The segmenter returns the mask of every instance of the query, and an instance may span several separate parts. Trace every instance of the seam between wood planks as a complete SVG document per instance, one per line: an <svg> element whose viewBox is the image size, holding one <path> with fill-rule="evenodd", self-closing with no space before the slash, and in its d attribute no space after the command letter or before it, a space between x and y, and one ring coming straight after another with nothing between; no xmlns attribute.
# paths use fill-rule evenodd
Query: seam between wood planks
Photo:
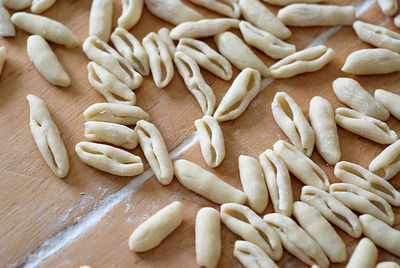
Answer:
<svg viewBox="0 0 400 268"><path fill-rule="evenodd" d="M37 250L26 257L22 263L27 268L34 267L52 255L56 253L84 233L89 229L101 221L102 218L113 208L127 197L131 195L141 188L144 182L154 175L153 171L149 168L148 170L133 179L125 186L120 190L99 201L94 205L92 210L74 220L74 224L69 226L44 242ZM175 159L192 146L198 141L198 136L196 131L194 131L180 144L170 153L171 159ZM311 41L308 47L324 44L343 27L334 25ZM357 17L369 9L374 4L375 0L367 0L356 7L356 11ZM261 83L262 90L271 84L276 79L270 78L264 78Z"/></svg>

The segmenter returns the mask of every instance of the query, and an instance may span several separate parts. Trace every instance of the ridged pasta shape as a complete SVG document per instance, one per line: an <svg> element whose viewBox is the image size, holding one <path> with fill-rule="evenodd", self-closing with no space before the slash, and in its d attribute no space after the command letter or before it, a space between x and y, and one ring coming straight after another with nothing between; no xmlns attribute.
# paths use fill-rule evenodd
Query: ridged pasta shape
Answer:
<svg viewBox="0 0 400 268"><path fill-rule="evenodd" d="M234 245L234 249L233 254L241 263L244 267L249 268L260 268L265 267L274 268L278 268L275 262L266 254L264 250L255 244L247 241L240 240L236 240Z"/></svg>
<svg viewBox="0 0 400 268"><path fill-rule="evenodd" d="M261 79L260 74L256 69L246 68L236 77L231 86L225 94L218 107L214 114L214 118L220 121L224 121L236 119L238 117L244 112L250 103L256 96L261 90Z"/></svg>
<svg viewBox="0 0 400 268"><path fill-rule="evenodd" d="M95 36L106 43L108 43L110 35L112 28L113 0L93 0L91 7L89 21L89 36Z"/></svg>
<svg viewBox="0 0 400 268"><path fill-rule="evenodd" d="M370 239L363 237L359 242L346 266L346 268L357 268L361 267L366 268L374 268L376 262L378 258L378 249Z"/></svg>
<svg viewBox="0 0 400 268"><path fill-rule="evenodd" d="M220 211L222 222L234 233L241 237L245 240L253 243L261 248L274 260L279 260L281 257L283 252L281 242L277 234L272 227L267 224L262 218L249 208L243 205L242 205L232 203L222 204Z"/></svg>
<svg viewBox="0 0 400 268"><path fill-rule="evenodd" d="M199 142L202 154L205 161L209 166L215 168L221 163L225 156L225 144L222 130L217 120L211 116L205 115L200 119L196 120L195 123L199 139Z"/></svg>
<svg viewBox="0 0 400 268"><path fill-rule="evenodd" d="M31 5L31 1L29 0L2 0L2 5L3 5L7 8L14 10L21 10L27 8Z"/></svg>
<svg viewBox="0 0 400 268"><path fill-rule="evenodd" d="M335 55L334 50L323 45L318 45L320 46L311 47L294 53L282 59L274 64L270 68L271 76L275 78L287 78L292 77L296 75L304 73L317 71L323 68L327 64L334 59Z"/></svg>
<svg viewBox="0 0 400 268"><path fill-rule="evenodd" d="M69 171L69 165L70 167L67 151L63 142L59 131L50 114L44 101L37 97L31 94L30 93L27 97L30 108L30 127L32 135L39 150L47 164L55 176L62 178L66 177Z"/></svg>
<svg viewBox="0 0 400 268"><path fill-rule="evenodd" d="M369 170L373 173L387 180L392 178L397 175L400 170L400 140L398 140L386 148L377 156L372 160L369 166Z"/></svg>
<svg viewBox="0 0 400 268"><path fill-rule="evenodd" d="M391 92L382 89L379 89L375 90L374 96L380 103L384 105L384 106L390 113L392 115L399 120L400 120L400 107L398 104L400 101L400 96Z"/></svg>
<svg viewBox="0 0 400 268"><path fill-rule="evenodd" d="M171 159L168 152L164 139L160 132L155 125L151 123L144 120L138 121L135 129L139 138L139 142L142 149L149 164L156 176L158 181L162 184L166 185L170 184L173 178L174 174L174 170Z"/></svg>
<svg viewBox="0 0 400 268"><path fill-rule="evenodd" d="M190 0L190 2L191 2L223 15L237 19L240 17L241 13L240 7L237 1L238 0Z"/></svg>
<svg viewBox="0 0 400 268"><path fill-rule="evenodd" d="M264 0L264 2L266 2L270 4L275 5L284 6L296 3L317 3L325 1L323 0Z"/></svg>
<svg viewBox="0 0 400 268"><path fill-rule="evenodd" d="M387 16L392 16L396 13L398 9L398 5L396 0L379 0L377 1L383 13Z"/></svg>
<svg viewBox="0 0 400 268"><path fill-rule="evenodd" d="M305 154L308 156L311 156L314 147L315 141L315 136L314 131L305 117L302 110L293 99L287 93L283 92L277 92L271 105L272 114L275 121L285 134L287 135L291 142Z"/></svg>
<svg viewBox="0 0 400 268"><path fill-rule="evenodd" d="M187 88L194 96L201 107L202 111L205 115L212 115L214 111L216 99L213 91L211 87L207 84L202 75L199 67L195 60L183 52L177 51L174 57L174 61L180 75L183 79Z"/></svg>
<svg viewBox="0 0 400 268"><path fill-rule="evenodd" d="M0 36L7 37L15 36L15 28L11 20L11 17L7 9L0 5Z"/></svg>
<svg viewBox="0 0 400 268"><path fill-rule="evenodd" d="M335 119L337 124L343 128L349 131L378 143L383 144L390 144L394 142L398 137L396 133L385 123L372 117L367 116L360 113L351 109L345 108L337 108L335 112Z"/></svg>
<svg viewBox="0 0 400 268"><path fill-rule="evenodd" d="M1 75L4 65L4 64L6 60L7 54L5 47L0 47L0 73Z"/></svg>
<svg viewBox="0 0 400 268"><path fill-rule="evenodd" d="M205 69L224 80L231 80L233 72L231 65L226 58L210 47L209 45L202 41L190 38L181 38L178 43L177 50L185 53L195 60L201 67Z"/></svg>
<svg viewBox="0 0 400 268"><path fill-rule="evenodd" d="M31 12L34 13L39 14L45 11L55 4L56 2L56 0L33 0L31 6Z"/></svg>
<svg viewBox="0 0 400 268"><path fill-rule="evenodd" d="M135 26L141 17L144 4L144 0L122 0L122 13L120 17L118 19L118 26L127 30L129 30L134 26Z"/></svg>
<svg viewBox="0 0 400 268"><path fill-rule="evenodd" d="M125 125L131 125L136 124L137 121L142 120L149 120L149 115L142 109L140 107L121 104L113 103L95 103L87 108L83 113L86 121L97 121L115 123Z"/></svg>
<svg viewBox="0 0 400 268"><path fill-rule="evenodd" d="M164 27L162 28L160 28L157 33L158 35L165 44L167 47L172 58L173 58L175 53L176 49L175 45L169 34L170 34L170 32L168 28Z"/></svg>

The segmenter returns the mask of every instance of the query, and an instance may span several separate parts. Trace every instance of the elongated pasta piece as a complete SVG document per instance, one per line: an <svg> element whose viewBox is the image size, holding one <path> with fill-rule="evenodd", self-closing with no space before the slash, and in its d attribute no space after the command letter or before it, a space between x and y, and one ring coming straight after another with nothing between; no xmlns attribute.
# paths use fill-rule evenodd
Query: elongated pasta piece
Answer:
<svg viewBox="0 0 400 268"><path fill-rule="evenodd" d="M195 124L199 138L199 142L201 150L203 157L207 164L211 167L217 167L221 163L225 156L225 144L224 140L223 133L216 119L208 115L206 115L201 118L195 121Z"/></svg>
<svg viewBox="0 0 400 268"><path fill-rule="evenodd" d="M279 10L277 17L286 25L291 26L322 26L345 25L352 25L356 17L355 10L356 9L352 6L320 5L318 4L308 4L298 3L289 5Z"/></svg>
<svg viewBox="0 0 400 268"><path fill-rule="evenodd" d="M15 36L15 28L11 20L11 18L9 13L7 9L2 6L0 2L0 36L8 37Z"/></svg>
<svg viewBox="0 0 400 268"><path fill-rule="evenodd" d="M40 35L47 40L53 42L57 44L64 45L69 48L74 48L80 46L80 41L78 37L74 34L65 26L59 22L48 18L43 16L31 14L24 12L17 12L12 15L11 19L14 25L31 34Z"/></svg>
<svg viewBox="0 0 400 268"><path fill-rule="evenodd" d="M238 159L239 166L240 178L244 191L248 198L248 203L251 209L258 213L262 213L266 208L268 204L268 193L262 169L258 161L250 156L240 155Z"/></svg>
<svg viewBox="0 0 400 268"><path fill-rule="evenodd" d="M364 238L361 239L353 253L347 265L346 264L346 268L361 268L359 267L368 268L374 268L376 262L378 257L378 250L374 244L370 239L364 237Z"/></svg>
<svg viewBox="0 0 400 268"><path fill-rule="evenodd" d="M134 26L135 26L141 17L144 4L144 0L122 0L122 13L120 17L118 19L118 26L127 30L129 30Z"/></svg>
<svg viewBox="0 0 400 268"><path fill-rule="evenodd" d="M154 82L158 88L164 88L169 84L173 77L174 73L174 69L171 57L168 49L164 42L157 34L151 32L143 38L142 42L145 50L149 58L150 67Z"/></svg>
<svg viewBox="0 0 400 268"><path fill-rule="evenodd" d="M220 212L222 222L234 233L246 240L255 244L261 248L274 260L279 260L283 252L280 240L278 236L271 226L270 226L259 216L256 213L246 206L233 203L222 204Z"/></svg>
<svg viewBox="0 0 400 268"><path fill-rule="evenodd" d="M270 198L273 204L274 210L276 213L280 213L289 217L291 216L292 212L293 196L290 177L289 173L285 164L278 154L273 151L268 149L264 152L260 154L259 159L263 172L269 192Z"/></svg>
<svg viewBox="0 0 400 268"><path fill-rule="evenodd" d="M184 159L181 159L174 162L175 175L180 183L185 187L194 192L218 204L222 204L232 202L242 204L246 202L247 196L242 192L238 190L222 180L212 173L207 171L201 167L194 163Z"/></svg>
<svg viewBox="0 0 400 268"><path fill-rule="evenodd" d="M317 71L323 68L327 64L332 61L335 56L334 50L323 45L318 45L320 46L311 47L294 53L282 59L271 66L270 70L272 77L277 78L286 78L294 76L300 74L304 73Z"/></svg>
<svg viewBox="0 0 400 268"><path fill-rule="evenodd" d="M226 80L230 80L232 77L232 68L229 62L220 54L205 43L201 41L190 38L181 38L178 43L177 50L185 53L195 60L200 66L214 74L222 79Z"/></svg>
<svg viewBox="0 0 400 268"><path fill-rule="evenodd" d="M83 45L83 49L88 58L103 67L128 86L129 88L134 89L138 88L141 84L143 80L142 76L134 70L127 60L121 56L112 48L106 43L95 36L91 36L86 39Z"/></svg>
<svg viewBox="0 0 400 268"><path fill-rule="evenodd" d="M300 199L304 202L315 208L329 221L337 226L355 239L361 236L362 230L361 225L357 216L348 208L341 202L328 193L317 188L312 186L303 186Z"/></svg>
<svg viewBox="0 0 400 268"><path fill-rule="evenodd" d="M43 100L31 94L30 93L27 97L30 108L30 126L32 135L39 150L47 164L55 176L62 178L66 177L69 171L69 158L64 144L61 138L60 133L49 112Z"/></svg>
<svg viewBox="0 0 400 268"><path fill-rule="evenodd" d="M358 212L372 215L382 220L391 225L393 225L394 219L394 215L391 207L385 200L373 193L363 189L355 185L347 183L335 183L330 186L330 194L339 200L345 205L349 208Z"/></svg>
<svg viewBox="0 0 400 268"><path fill-rule="evenodd" d="M394 23L397 28L400 28L400 14L398 15L394 18Z"/></svg>
<svg viewBox="0 0 400 268"><path fill-rule="evenodd" d="M234 245L234 249L233 253L236 258L241 262L244 267L249 268L260 268L265 267L274 268L278 268L274 261L265 253L263 249L251 242L241 240L237 240Z"/></svg>
<svg viewBox="0 0 400 268"><path fill-rule="evenodd" d="M174 57L174 61L180 75L183 79L188 90L193 94L200 106L202 110L205 115L213 115L216 99L214 93L211 87L207 84L202 75L199 67L196 61L182 51L177 51Z"/></svg>
<svg viewBox="0 0 400 268"><path fill-rule="evenodd" d="M218 18L216 19L203 19L198 21L190 22L185 22L178 25L172 29L170 33L170 37L174 40L178 40L182 38L194 38L194 39L212 36L225 31L231 28L239 28L239 20L235 19L225 18Z"/></svg>
<svg viewBox="0 0 400 268"><path fill-rule="evenodd" d="M56 0L33 0L32 3L31 8L31 12L38 14L42 13L43 12L48 9L55 4Z"/></svg>
<svg viewBox="0 0 400 268"><path fill-rule="evenodd" d="M335 165L334 173L337 178L346 183L350 183L362 188L375 194L382 198L386 201L392 205L396 206L400 206L400 193L388 182L384 179L372 173L366 169L356 164L344 161L341 161Z"/></svg>
<svg viewBox="0 0 400 268"><path fill-rule="evenodd" d="M138 136L135 130L132 129L123 125L112 123L102 122L90 121L85 123L85 128L84 137L92 141L109 143L118 146L122 147L126 149L133 149L137 147L138 143Z"/></svg>
<svg viewBox="0 0 400 268"><path fill-rule="evenodd" d="M397 53L387 49L383 48L374 48L372 49L364 49L358 50L352 53L347 57L345 62L342 68L342 71L348 73L356 75L363 75L386 74L395 72L400 71L400 55Z"/></svg>
<svg viewBox="0 0 400 268"><path fill-rule="evenodd" d="M270 4L282 6L284 6L296 3L317 3L325 1L323 0L263 0L266 2Z"/></svg>
<svg viewBox="0 0 400 268"><path fill-rule="evenodd" d="M277 18L274 15L267 7L260 2L256 0L239 0L239 3L241 10L242 15L246 21L248 21L253 24L259 28L268 32L280 39L285 39L291 36L291 31Z"/></svg>
<svg viewBox="0 0 400 268"><path fill-rule="evenodd" d="M393 178L400 170L400 140L398 140L386 148L375 158L371 162L369 166L369 170L373 173L387 180Z"/></svg>
<svg viewBox="0 0 400 268"><path fill-rule="evenodd" d="M382 11L386 16L390 16L394 15L397 11L398 9L398 5L396 0L378 0L378 3Z"/></svg>
<svg viewBox="0 0 400 268"><path fill-rule="evenodd" d="M193 9L189 7L183 3L179 0L144 0L146 6L149 11L154 15L172 24L178 25L185 22L190 21L195 21L203 19L203 16Z"/></svg>
<svg viewBox="0 0 400 268"><path fill-rule="evenodd" d="M284 215L277 213L271 213L265 215L263 219L274 229L279 236L285 249L298 258L303 262L309 265L316 264L322 268L329 266L329 261L327 257L318 244L300 227L290 218Z"/></svg>
<svg viewBox="0 0 400 268"><path fill-rule="evenodd" d="M144 252L152 249L156 247L183 222L183 205L180 201L175 201L160 210L138 226L129 238L129 249L136 252Z"/></svg>
<svg viewBox="0 0 400 268"><path fill-rule="evenodd" d="M84 116L87 121L97 121L115 123L125 125L131 125L136 124L137 121L142 120L149 120L149 115L143 110L140 107L121 104L113 103L95 103L87 108L84 112Z"/></svg>
<svg viewBox="0 0 400 268"><path fill-rule="evenodd" d="M27 8L31 5L31 1L29 0L2 0L2 4L6 7L10 9L17 10L21 10Z"/></svg>
<svg viewBox="0 0 400 268"><path fill-rule="evenodd" d="M381 262L376 265L375 268L400 268L400 265L395 262L387 261L383 262Z"/></svg>
<svg viewBox="0 0 400 268"><path fill-rule="evenodd" d="M386 109L396 118L400 121L400 108L398 104L400 101L400 96L391 92L382 89L379 89L375 90L374 96L379 102L383 104Z"/></svg>
<svg viewBox="0 0 400 268"><path fill-rule="evenodd" d="M6 62L6 57L7 55L5 47L0 47L0 74L1 74L4 66L5 60Z"/></svg>
<svg viewBox="0 0 400 268"><path fill-rule="evenodd" d="M55 54L49 45L44 38L38 35L31 35L27 40L27 53L31 61L40 74L49 82L54 85L63 87L67 87L71 84L71 80L69 76L65 71L63 67Z"/></svg>
<svg viewBox="0 0 400 268"><path fill-rule="evenodd" d="M190 0L191 2L223 15L234 18L238 19L240 16L241 12L240 7L237 1L238 0Z"/></svg>
<svg viewBox="0 0 400 268"><path fill-rule="evenodd" d="M196 260L198 265L203 267L212 268L216 267L220 258L221 252L221 235L220 216L219 212L215 209L210 207L204 207L199 210L196 217L195 230L195 240Z"/></svg>
<svg viewBox="0 0 400 268"><path fill-rule="evenodd" d="M144 120L138 121L135 129L138 135L140 145L150 166L155 174L158 180L161 184L166 185L170 184L173 178L174 172L173 166L166 146L163 138L160 132L155 125L151 123Z"/></svg>
<svg viewBox="0 0 400 268"><path fill-rule="evenodd" d="M336 95L340 101L344 103L353 109L361 113L375 118L379 120L384 121L389 118L390 114L386 108L376 99L369 94L358 82L353 79L349 78L337 78L332 84L333 90Z"/></svg>
<svg viewBox="0 0 400 268"><path fill-rule="evenodd" d="M150 73L149 61L148 56L144 48L140 42L130 33L122 27L117 27L111 35L111 40L113 44L116 49L130 64L134 69L144 76L148 76Z"/></svg>
<svg viewBox="0 0 400 268"><path fill-rule="evenodd" d="M97 36L101 40L108 43L110 35L112 28L113 0L93 0L92 2L89 21L89 36Z"/></svg>
<svg viewBox="0 0 400 268"><path fill-rule="evenodd" d="M390 144L394 142L398 137L396 133L385 123L372 117L367 116L348 108L337 108L335 112L335 119L337 124L343 128L349 131L371 140L378 143L385 144Z"/></svg>
<svg viewBox="0 0 400 268"><path fill-rule="evenodd" d="M214 114L214 118L220 121L224 121L236 119L238 117L243 113L250 103L261 90L261 79L260 74L256 69L246 68L236 77L231 86L225 94L218 107Z"/></svg>
<svg viewBox="0 0 400 268"><path fill-rule="evenodd" d="M274 120L286 135L287 135L291 142L305 154L308 156L311 156L314 147L315 141L315 136L314 132L309 123L305 117L301 108L297 104L287 93L283 92L277 92L271 105L272 112Z"/></svg>
<svg viewBox="0 0 400 268"><path fill-rule="evenodd" d="M167 47L172 58L173 58L175 53L176 49L175 45L171 38L169 34L170 32L168 28L164 27L162 28L160 28L157 33L158 35L165 44Z"/></svg>
<svg viewBox="0 0 400 268"><path fill-rule="evenodd" d="M283 41L279 39L270 33L260 29L245 21L241 21L239 25L240 30L243 36L246 43L260 50L269 56L275 59L281 59L295 52L296 50L295 45L290 44Z"/></svg>

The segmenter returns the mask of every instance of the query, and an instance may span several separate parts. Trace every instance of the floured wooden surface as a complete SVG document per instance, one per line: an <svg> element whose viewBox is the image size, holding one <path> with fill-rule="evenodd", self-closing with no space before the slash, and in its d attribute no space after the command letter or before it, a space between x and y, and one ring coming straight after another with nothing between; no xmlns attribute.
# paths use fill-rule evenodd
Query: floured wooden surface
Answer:
<svg viewBox="0 0 400 268"><path fill-rule="evenodd" d="M88 84L86 66L89 61L80 48L70 50L52 43L52 47L72 79L72 86L68 88L56 88L45 81L29 62L26 52L27 34L18 29L16 38L0 38L0 46L6 46L8 52L7 61L0 77L0 118L3 123L0 129L1 144L0 149L0 245L8 245L0 247L0 266L28 264L37 264L41 267L77 267L88 263L94 267L195 267L194 226L196 213L202 206L218 206L187 190L175 180L168 186L161 186L149 170L129 183L133 179L113 176L91 168L80 162L74 151L75 144L83 139L84 121L82 113L90 104L106 101ZM236 120L221 123L226 145L226 157L220 166L213 171L226 181L241 189L238 170L237 159L240 154L246 154L257 158L262 151L269 148L279 139L287 139L273 120L270 106L276 91L284 91L291 95L307 115L309 102L313 96L318 95L328 99L334 107L344 106L334 95L330 84L338 77L352 77L340 71L346 57L355 50L370 47L357 38L351 27L321 27L291 28L293 35L286 41L296 44L297 51L311 44L324 43L336 51L337 57L320 71L280 80L266 80L269 84L253 101L246 112ZM145 78L141 88L136 90L137 104L147 111L164 136L169 152L173 151L176 157L188 159L206 167L196 140L194 121L202 116L201 109L176 72L171 84L164 89L157 89L150 77ZM71 160L71 171L65 180L54 178L35 145L29 129L29 108L25 96L32 93L45 100L61 133ZM176 200L184 202L184 223L156 249L140 254L129 252L127 243L129 235L143 221L159 209ZM59 1L43 15L60 21L70 28L82 41L88 36L88 21L91 1L77 0L73 1ZM342 160L358 163L365 167L384 147L339 128ZM379 87L400 94L398 84L400 73L390 75L358 77L354 78L371 93ZM144 10L142 20L130 31L140 39L150 32L165 26L171 29L172 25L164 22ZM222 231L223 251L219 267L241 267L232 254L234 241L239 238L223 227ZM374 24L381 24L391 29L395 29L392 21L383 15L375 2L360 18ZM225 82L202 69L202 74L213 89L219 103L232 81ZM286 252L279 265L290 267L304 264ZM325 170L333 183L333 167L328 167L315 150L312 158ZM338 230L346 243L349 257L358 242ZM370 6L371 2L357 1L326 1L330 4ZM302 184L292 176L294 199L298 200ZM120 1L114 1L114 27L121 10ZM399 134L400 123L392 117L386 122ZM380 249L379 260L400 260ZM197 10L207 17L219 16L196 5ZM269 67L274 61L253 49ZM400 223L399 208L394 208L396 229ZM389 181L399 190L400 182L398 177ZM133 153L144 156L140 149L134 149ZM270 203L266 212L272 212L272 207ZM207 39L208 43L215 47L211 39Z"/></svg>

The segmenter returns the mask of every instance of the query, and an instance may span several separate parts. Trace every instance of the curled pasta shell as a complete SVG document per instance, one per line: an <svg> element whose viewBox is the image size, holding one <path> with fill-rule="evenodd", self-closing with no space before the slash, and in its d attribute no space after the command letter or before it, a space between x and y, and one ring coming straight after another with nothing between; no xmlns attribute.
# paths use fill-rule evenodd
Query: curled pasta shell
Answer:
<svg viewBox="0 0 400 268"><path fill-rule="evenodd" d="M139 20L142 14L143 7L144 3L144 0L122 0L122 13L118 20L118 26L127 30L130 30Z"/></svg>
<svg viewBox="0 0 400 268"><path fill-rule="evenodd" d="M84 116L87 121L98 121L114 123L125 125L131 125L136 124L137 121L142 120L149 120L149 115L143 110L140 107L121 104L113 103L95 103L87 108L84 112Z"/></svg>
<svg viewBox="0 0 400 268"><path fill-rule="evenodd" d="M260 74L257 70L249 68L245 68L235 79L221 101L217 109L214 114L214 118L219 121L223 121L232 120L238 117L243 113L250 103L261 90L261 79Z"/></svg>
<svg viewBox="0 0 400 268"><path fill-rule="evenodd" d="M162 28L160 28L157 33L158 35L165 44L167 47L172 58L174 57L175 52L176 48L174 43L171 38L169 34L170 34L170 32L168 28L164 27Z"/></svg>
<svg viewBox="0 0 400 268"><path fill-rule="evenodd" d="M394 117L400 120L400 108L398 104L400 101L400 96L391 92L381 89L377 89L374 94L374 96Z"/></svg>
<svg viewBox="0 0 400 268"><path fill-rule="evenodd" d="M190 0L191 2L204 7L208 9L216 12L226 16L238 19L240 16L241 12L240 7L236 0Z"/></svg>
<svg viewBox="0 0 400 268"><path fill-rule="evenodd" d="M39 14L43 12L48 9L55 4L56 0L33 0L31 6L31 12L38 14Z"/></svg>
<svg viewBox="0 0 400 268"><path fill-rule="evenodd" d="M398 140L386 148L375 158L371 162L369 166L369 170L373 173L387 180L393 178L400 170L400 140Z"/></svg>
<svg viewBox="0 0 400 268"><path fill-rule="evenodd" d="M137 121L136 131L138 135L140 145L150 165L158 180L161 184L166 185L170 184L173 178L174 171L170 157L166 146L163 138L159 130L151 123L144 120Z"/></svg>
<svg viewBox="0 0 400 268"><path fill-rule="evenodd" d="M236 258L241 262L244 267L249 268L260 267L279 268L275 263L260 247L253 243L246 241L241 240L237 240L234 245L234 249L233 253Z"/></svg>
<svg viewBox="0 0 400 268"><path fill-rule="evenodd" d="M1 4L10 9L17 10L21 10L26 8L30 6L31 5L31 1L29 0L2 0Z"/></svg>
<svg viewBox="0 0 400 268"><path fill-rule="evenodd" d="M346 268L357 268L361 267L366 268L374 268L376 262L378 258L378 250L374 244L370 239L364 237L360 241L354 251L347 265L346 264Z"/></svg>
<svg viewBox="0 0 400 268"><path fill-rule="evenodd" d="M294 76L300 74L310 72L318 71L331 61L332 61L335 56L334 50L323 45L318 45L320 46L311 47L294 53L282 59L271 66L270 70L272 77L277 78L286 78Z"/></svg>
<svg viewBox="0 0 400 268"><path fill-rule="evenodd" d="M0 75L3 69L4 64L6 59L6 53L7 55L5 47L0 47Z"/></svg>
<svg viewBox="0 0 400 268"><path fill-rule="evenodd" d="M8 37L13 36L15 36L15 28L11 20L10 14L9 13L6 8L4 8L1 4L0 6L0 36Z"/></svg>
<svg viewBox="0 0 400 268"><path fill-rule="evenodd" d="M398 5L396 0L378 0L378 3L382 11L385 15L390 16L394 15L396 13L398 9Z"/></svg>
<svg viewBox="0 0 400 268"><path fill-rule="evenodd" d="M89 21L89 36L95 36L104 42L108 43L110 35L112 28L113 0L93 0L92 2Z"/></svg>

